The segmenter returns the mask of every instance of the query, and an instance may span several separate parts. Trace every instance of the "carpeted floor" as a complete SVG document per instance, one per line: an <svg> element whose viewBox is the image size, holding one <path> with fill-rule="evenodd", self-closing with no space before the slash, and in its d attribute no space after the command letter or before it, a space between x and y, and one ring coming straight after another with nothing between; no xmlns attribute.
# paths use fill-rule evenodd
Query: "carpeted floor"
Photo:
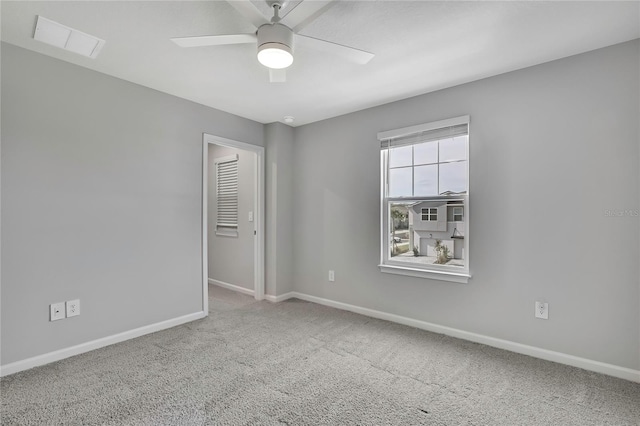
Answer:
<svg viewBox="0 0 640 426"><path fill-rule="evenodd" d="M2 425L205 425L517 425L640 425L640 385L614 378L298 300L291 300L275 304L210 286L210 317L1 379Z"/></svg>

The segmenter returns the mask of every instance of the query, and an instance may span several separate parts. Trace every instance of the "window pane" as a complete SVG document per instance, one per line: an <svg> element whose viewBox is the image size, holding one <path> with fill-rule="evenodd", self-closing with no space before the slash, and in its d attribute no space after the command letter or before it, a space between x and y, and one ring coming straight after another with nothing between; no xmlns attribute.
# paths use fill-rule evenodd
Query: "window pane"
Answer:
<svg viewBox="0 0 640 426"><path fill-rule="evenodd" d="M389 240L390 256L393 257L405 254L410 251L409 234L409 214L407 205L396 203L391 203L390 206L389 216L390 232L391 232Z"/></svg>
<svg viewBox="0 0 640 426"><path fill-rule="evenodd" d="M454 269L467 267L465 247L465 227L451 224L443 224L438 222L438 218L449 209L450 198L437 198L426 200L414 200L410 202L389 202L388 225L385 230L388 234L388 245L386 249L389 257L397 266L399 261L408 266L429 269L429 265L438 265L437 268L449 268ZM440 218L446 220L446 215ZM455 234L456 238L451 237Z"/></svg>
<svg viewBox="0 0 640 426"><path fill-rule="evenodd" d="M418 166L414 168L414 196L427 196L438 195L438 165L428 165L426 166Z"/></svg>
<svg viewBox="0 0 640 426"><path fill-rule="evenodd" d="M466 144L468 139L468 135L464 135L453 138L448 139L444 139L440 141L440 157L439 161L442 162L460 160L466 160Z"/></svg>
<svg viewBox="0 0 640 426"><path fill-rule="evenodd" d="M436 141L434 142L428 142L419 144L414 146L414 164L423 164L438 163L438 142Z"/></svg>
<svg viewBox="0 0 640 426"><path fill-rule="evenodd" d="M466 160L461 162L439 164L441 174L439 175L440 181L439 194L441 195L447 193L466 193L467 189L467 177L466 170L467 164Z"/></svg>
<svg viewBox="0 0 640 426"><path fill-rule="evenodd" d="M389 167L394 168L392 167L412 166L412 145L389 149Z"/></svg>
<svg viewBox="0 0 640 426"><path fill-rule="evenodd" d="M395 197L412 196L412 175L411 177L412 167L405 167L407 168L391 169L389 171L389 197Z"/></svg>

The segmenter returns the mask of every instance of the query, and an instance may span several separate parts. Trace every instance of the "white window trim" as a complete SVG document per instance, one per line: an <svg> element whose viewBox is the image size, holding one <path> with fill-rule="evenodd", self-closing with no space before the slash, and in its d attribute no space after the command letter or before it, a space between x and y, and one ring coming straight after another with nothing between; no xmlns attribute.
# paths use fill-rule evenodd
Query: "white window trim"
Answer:
<svg viewBox="0 0 640 426"><path fill-rule="evenodd" d="M237 238L239 234L238 233L238 223L235 224L235 227L231 225L227 225L221 226L216 221L216 227L215 234L218 236L232 237ZM217 179L218 173L218 168L220 164L236 161L237 162L239 158L238 154L233 154L233 155L222 157L216 158L214 159L216 182L216 197L217 197L218 185ZM238 174L237 179L239 179L239 169ZM216 205L217 203L217 198L216 199Z"/></svg>
<svg viewBox="0 0 640 426"><path fill-rule="evenodd" d="M388 264L380 264L379 267L382 273L386 273L421 278L438 280L459 283L467 283L471 275L463 272L457 273L446 271L441 271L413 268L409 267L402 265L403 266Z"/></svg>
<svg viewBox="0 0 640 426"><path fill-rule="evenodd" d="M420 133L447 127L452 127L458 125L470 123L470 116L466 115L449 119L442 120L434 122L401 128L387 131L379 132L378 135L378 140L392 139L410 135L416 133Z"/></svg>
<svg viewBox="0 0 640 426"><path fill-rule="evenodd" d="M386 182L384 178L386 171L385 156L381 155L380 203L381 209L381 227L380 262L379 267L381 272L385 273L459 283L467 283L472 276L470 270L469 236L470 232L469 213L469 166L470 162L469 151L471 134L470 127L470 116L466 115L449 119L381 132L377 135L379 141L396 138L446 127L467 124L469 141L466 146L467 170L467 193L464 197L464 210L467 220L464 220L465 227L464 252L467 267L455 270L439 265L427 265L423 267L416 264L408 265L404 262L394 261L388 257L388 248L390 243L388 215L387 211L390 200L385 201ZM443 197L422 197L426 198L445 198Z"/></svg>

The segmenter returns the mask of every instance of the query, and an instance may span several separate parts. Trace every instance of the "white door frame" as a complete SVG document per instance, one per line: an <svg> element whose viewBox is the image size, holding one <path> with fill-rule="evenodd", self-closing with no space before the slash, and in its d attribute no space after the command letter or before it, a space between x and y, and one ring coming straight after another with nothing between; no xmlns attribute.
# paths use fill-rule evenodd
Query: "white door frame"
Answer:
<svg viewBox="0 0 640 426"><path fill-rule="evenodd" d="M265 210L264 205L265 195L264 172L265 162L264 158L265 152L263 147L203 133L203 167L202 196L202 267L203 289L203 310L208 316L208 167L208 149L211 144L250 151L256 154L255 158L254 205L254 228L256 232L254 240L254 296L256 300L263 300L265 292L264 255L264 244L265 240L264 221Z"/></svg>

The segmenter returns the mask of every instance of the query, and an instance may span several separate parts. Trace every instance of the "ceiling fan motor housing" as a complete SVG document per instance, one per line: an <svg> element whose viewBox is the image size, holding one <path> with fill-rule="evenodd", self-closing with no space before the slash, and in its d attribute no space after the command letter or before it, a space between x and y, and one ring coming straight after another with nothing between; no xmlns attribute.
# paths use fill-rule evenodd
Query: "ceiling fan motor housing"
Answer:
<svg viewBox="0 0 640 426"><path fill-rule="evenodd" d="M262 51L268 49L278 49L287 52L291 55L293 55L293 31L285 25L278 23L268 23L270 24L265 24L259 27L257 31L258 49L258 55Z"/></svg>

